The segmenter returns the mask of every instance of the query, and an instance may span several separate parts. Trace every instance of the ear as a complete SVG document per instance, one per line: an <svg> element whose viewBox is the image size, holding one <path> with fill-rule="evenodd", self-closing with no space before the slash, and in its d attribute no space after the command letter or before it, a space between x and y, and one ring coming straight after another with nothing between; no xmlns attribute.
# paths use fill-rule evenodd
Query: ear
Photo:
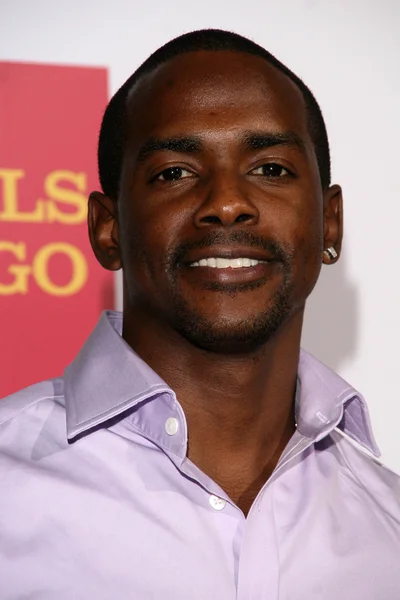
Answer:
<svg viewBox="0 0 400 600"><path fill-rule="evenodd" d="M343 206L342 191L339 185L333 185L326 190L324 194L324 215L323 219L324 235L324 251L332 246L336 252L337 255L334 259L329 253L323 252L323 263L328 264L333 264L339 259L341 251L343 231Z"/></svg>
<svg viewBox="0 0 400 600"><path fill-rule="evenodd" d="M92 192L89 197L88 206L88 225L90 242L95 255L100 264L107 270L115 271L121 268L121 261L119 245L118 222L118 215L116 202L100 192Z"/></svg>

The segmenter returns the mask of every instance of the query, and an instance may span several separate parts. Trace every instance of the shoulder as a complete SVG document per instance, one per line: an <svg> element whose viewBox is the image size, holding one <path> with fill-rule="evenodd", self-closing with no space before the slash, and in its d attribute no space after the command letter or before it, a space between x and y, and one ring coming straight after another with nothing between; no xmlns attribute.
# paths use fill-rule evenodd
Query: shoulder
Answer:
<svg viewBox="0 0 400 600"><path fill-rule="evenodd" d="M38 404L42 404L48 402L54 402L55 400L63 398L63 379L54 379L41 382L30 386L12 394L0 400L0 426L10 420L21 414L28 412Z"/></svg>
<svg viewBox="0 0 400 600"><path fill-rule="evenodd" d="M57 413L57 420L64 422L64 430L65 428L64 387L62 378L49 380L35 384L6 397L0 401L0 447L5 445L9 448L14 444L23 447L29 440L40 432L51 414Z"/></svg>
<svg viewBox="0 0 400 600"><path fill-rule="evenodd" d="M376 508L380 508L388 517L392 519L400 526L400 476L388 468L377 458L337 428L331 434L340 455L342 464L353 482L366 497L375 504Z"/></svg>

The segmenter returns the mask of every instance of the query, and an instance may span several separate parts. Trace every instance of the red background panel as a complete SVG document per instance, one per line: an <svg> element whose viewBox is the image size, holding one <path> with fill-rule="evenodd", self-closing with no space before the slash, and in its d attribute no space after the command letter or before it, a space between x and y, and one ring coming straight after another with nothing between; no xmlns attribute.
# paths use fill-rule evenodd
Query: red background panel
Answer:
<svg viewBox="0 0 400 600"><path fill-rule="evenodd" d="M11 63L0 63L0 397L37 381L62 374L65 367L74 357L95 324L101 311L113 307L113 275L99 267L88 242L84 203L91 190L99 189L96 160L97 142L102 115L107 102L107 74L106 69ZM65 286L82 272L82 265L75 262L59 248L45 261L42 248L61 243L73 248L87 267L87 280L67 295L55 295L53 290L65 290ZM25 215L38 210L38 200L42 205L39 222L23 222L31 218ZM17 277L23 278L25 290L9 291ZM23 245L25 256L21 258L10 243ZM39 269L46 270L45 276L51 285L44 285ZM80 208L79 222L70 224L63 222L69 218L77 219ZM21 274L22 265L28 265L25 275ZM53 188L49 185L51 177L56 178ZM17 181L12 174L22 170ZM55 209L58 215L56 219L51 216Z"/></svg>

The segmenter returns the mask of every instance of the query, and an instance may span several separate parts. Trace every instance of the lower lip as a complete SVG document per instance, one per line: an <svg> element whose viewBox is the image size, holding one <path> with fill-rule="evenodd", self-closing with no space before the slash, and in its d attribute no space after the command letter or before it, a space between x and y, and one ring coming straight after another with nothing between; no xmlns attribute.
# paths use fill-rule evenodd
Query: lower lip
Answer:
<svg viewBox="0 0 400 600"><path fill-rule="evenodd" d="M224 268L216 268L204 266L194 267L185 266L185 275L192 280L201 283L215 282L229 286L231 284L252 283L260 280L270 278L276 266L276 261L269 261L267 262L259 263L255 266L234 268L230 267Z"/></svg>

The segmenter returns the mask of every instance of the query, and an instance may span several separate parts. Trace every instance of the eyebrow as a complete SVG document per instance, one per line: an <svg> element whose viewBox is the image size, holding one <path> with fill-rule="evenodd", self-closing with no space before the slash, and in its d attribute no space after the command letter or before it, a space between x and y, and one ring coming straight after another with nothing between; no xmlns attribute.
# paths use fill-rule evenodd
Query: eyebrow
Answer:
<svg viewBox="0 0 400 600"><path fill-rule="evenodd" d="M292 131L288 131L284 133L269 133L251 132L245 133L242 137L242 142L245 148L251 150L258 150L281 145L292 147L300 151L305 154L306 152L306 148L304 140L296 133Z"/></svg>
<svg viewBox="0 0 400 600"><path fill-rule="evenodd" d="M142 162L157 152L162 151L171 151L179 153L199 153L203 149L203 145L199 138L195 137L188 137L184 137L166 138L162 139L158 138L151 138L148 140L139 148L136 160L138 162Z"/></svg>
<svg viewBox="0 0 400 600"><path fill-rule="evenodd" d="M183 137L163 138L158 138L154 137L149 139L141 145L138 151L136 159L138 163L143 162L154 154L161 151L170 151L178 153L199 153L203 150L204 145L200 138L195 136L181 136ZM241 135L239 139L243 147L248 150L259 150L275 146L282 145L296 148L303 153L306 153L305 143L299 135L292 131L282 133L258 132L247 132Z"/></svg>

